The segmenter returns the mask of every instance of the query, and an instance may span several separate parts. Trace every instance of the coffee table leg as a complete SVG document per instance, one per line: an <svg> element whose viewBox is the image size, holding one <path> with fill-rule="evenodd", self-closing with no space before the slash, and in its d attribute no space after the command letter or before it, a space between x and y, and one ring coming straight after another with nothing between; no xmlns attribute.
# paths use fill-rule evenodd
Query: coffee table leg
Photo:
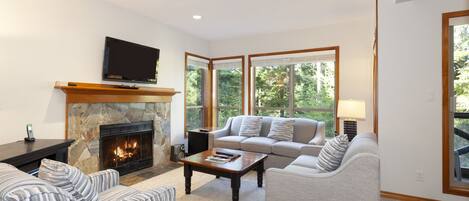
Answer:
<svg viewBox="0 0 469 201"><path fill-rule="evenodd" d="M257 170L257 177L258 187L262 187L263 185L263 179L264 167L264 163L262 162L258 165Z"/></svg>
<svg viewBox="0 0 469 201"><path fill-rule="evenodd" d="M240 176L236 175L231 178L232 195L232 200L234 201L238 201L239 199L240 180Z"/></svg>
<svg viewBox="0 0 469 201"><path fill-rule="evenodd" d="M185 163L184 168L185 185L185 192L186 194L190 194L191 192L191 183L192 169L190 165L186 165Z"/></svg>

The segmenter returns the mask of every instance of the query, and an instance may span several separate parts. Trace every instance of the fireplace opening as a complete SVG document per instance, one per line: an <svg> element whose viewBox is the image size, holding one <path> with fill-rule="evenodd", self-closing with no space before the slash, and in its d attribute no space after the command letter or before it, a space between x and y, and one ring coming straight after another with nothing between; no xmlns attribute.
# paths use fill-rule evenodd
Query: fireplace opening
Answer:
<svg viewBox="0 0 469 201"><path fill-rule="evenodd" d="M128 123L122 124L100 125L100 169L115 169L122 175L124 175L134 171L153 166L153 140L154 136L153 121L144 121L142 122Z"/></svg>

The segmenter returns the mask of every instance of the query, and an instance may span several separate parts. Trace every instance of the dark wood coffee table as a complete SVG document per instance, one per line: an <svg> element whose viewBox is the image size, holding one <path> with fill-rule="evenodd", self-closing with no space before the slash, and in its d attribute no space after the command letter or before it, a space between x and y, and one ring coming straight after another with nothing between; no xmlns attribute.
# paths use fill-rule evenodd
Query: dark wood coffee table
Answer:
<svg viewBox="0 0 469 201"><path fill-rule="evenodd" d="M262 187L263 183L264 161L268 156L265 154L248 152L237 150L214 148L179 160L184 163L185 189L186 194L191 194L191 179L193 171L196 171L214 175L217 177L231 178L232 196L232 201L238 201L239 199L240 178L251 170L256 170L257 172L258 187ZM223 164L210 162L205 160L208 156L214 155L216 151L240 154L240 157L230 162L224 163Z"/></svg>

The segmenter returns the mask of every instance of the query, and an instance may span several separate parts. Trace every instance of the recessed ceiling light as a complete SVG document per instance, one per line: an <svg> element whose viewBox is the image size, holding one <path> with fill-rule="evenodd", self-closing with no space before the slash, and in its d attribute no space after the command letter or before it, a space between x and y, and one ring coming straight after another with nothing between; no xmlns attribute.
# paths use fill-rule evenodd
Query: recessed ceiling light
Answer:
<svg viewBox="0 0 469 201"><path fill-rule="evenodd" d="M202 16L200 15L193 15L193 19L196 20L201 20L202 18Z"/></svg>

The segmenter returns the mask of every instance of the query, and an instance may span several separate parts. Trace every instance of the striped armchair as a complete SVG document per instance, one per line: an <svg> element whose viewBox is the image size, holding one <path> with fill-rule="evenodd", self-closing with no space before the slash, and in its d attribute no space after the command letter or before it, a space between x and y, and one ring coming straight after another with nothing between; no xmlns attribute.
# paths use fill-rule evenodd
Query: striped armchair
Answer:
<svg viewBox="0 0 469 201"><path fill-rule="evenodd" d="M48 178L46 177L52 175L44 175L46 171L42 172L44 179L35 177L23 172L8 164L0 163L0 200L11 201L95 201L93 200L108 201L114 200L123 201L175 201L175 187L161 187L141 192L129 187L119 185L119 173L114 170L106 170L82 176L69 170L66 171L68 175L73 174L73 181L69 181L65 182L55 174ZM49 166L54 165L62 165L57 162L48 160ZM76 186L70 187L71 184ZM44 168L42 164L41 169Z"/></svg>

